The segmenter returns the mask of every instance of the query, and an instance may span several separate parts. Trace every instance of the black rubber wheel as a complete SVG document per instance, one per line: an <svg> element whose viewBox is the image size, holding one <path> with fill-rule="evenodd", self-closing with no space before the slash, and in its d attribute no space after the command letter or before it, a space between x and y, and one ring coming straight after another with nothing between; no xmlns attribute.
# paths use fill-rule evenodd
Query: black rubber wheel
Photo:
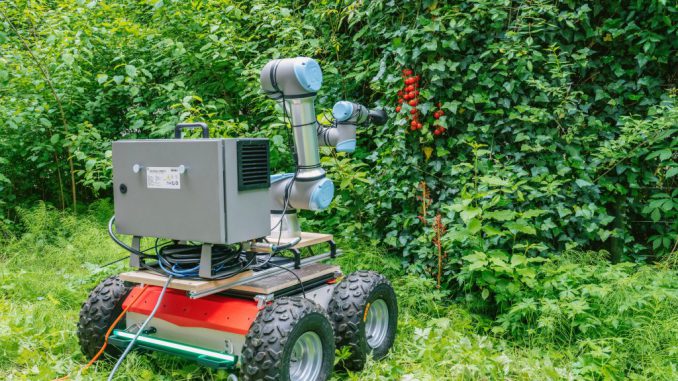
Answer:
<svg viewBox="0 0 678 381"><path fill-rule="evenodd" d="M335 351L333 329L326 312L316 303L300 297L284 297L276 300L259 312L246 337L241 357L241 374L244 381L264 380L269 381L324 381L329 379L332 371Z"/></svg>
<svg viewBox="0 0 678 381"><path fill-rule="evenodd" d="M337 348L349 347L351 354L349 358L343 361L341 365L348 370L361 370L364 366L368 354L372 355L374 359L380 359L386 356L393 345L396 336L398 311L396 295L389 281L381 274L371 271L358 271L349 275L339 283L335 289L328 307L328 312L334 327L336 344Z"/></svg>
<svg viewBox="0 0 678 381"><path fill-rule="evenodd" d="M77 327L77 334L82 352L89 359L93 358L99 351L104 343L105 335L111 325L122 311L122 304L132 289L116 276L111 276L96 286L82 306ZM116 357L120 355L120 351L112 345L108 345L104 353ZM121 319L118 325L119 329L125 329L125 319Z"/></svg>

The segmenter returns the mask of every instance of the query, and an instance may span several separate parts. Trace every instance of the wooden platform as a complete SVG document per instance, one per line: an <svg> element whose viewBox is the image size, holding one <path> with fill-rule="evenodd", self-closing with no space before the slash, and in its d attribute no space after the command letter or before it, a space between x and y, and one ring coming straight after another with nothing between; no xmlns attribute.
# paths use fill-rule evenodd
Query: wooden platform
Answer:
<svg viewBox="0 0 678 381"><path fill-rule="evenodd" d="M287 270L272 276L235 286L229 289L231 290L262 294L271 294L277 291L285 289L298 283L298 279ZM206 291L220 287L251 276L256 273L251 271L247 271L232 277L220 280L195 280L173 279L170 283L169 288L181 290L196 294L200 294ZM157 286L164 286L167 280L166 275L146 270L141 270L119 274L121 280L136 283ZM304 282L329 274L341 271L338 266L318 263L303 266L301 269L289 269L293 272Z"/></svg>
<svg viewBox="0 0 678 381"><path fill-rule="evenodd" d="M222 280L197 280L173 279L167 287L175 289L186 291L191 295L201 295L208 294L210 290L220 289L222 291L227 289L231 290L263 294L271 294L275 292L292 286L298 282L297 278L288 271L283 270L279 273L262 279L244 283L241 282L258 273L251 271L247 271ZM158 286L164 286L168 278L165 274L147 270L139 270L119 274L120 279L134 283ZM291 269L303 282L341 271L338 266L315 263L304 265L301 269ZM300 242L292 248L299 249L330 241L334 238L330 234L302 232ZM278 237L274 235L266 238L270 242L278 244ZM280 238L280 245L293 241L292 238ZM241 283L232 287L227 286L232 283Z"/></svg>
<svg viewBox="0 0 678 381"><path fill-rule="evenodd" d="M292 248L297 249L315 245L333 240L333 235L329 234L318 233L308 232L301 232L301 241ZM278 244L278 236L274 234L265 238L271 243ZM291 242L296 238L280 238L280 245L283 245L287 243Z"/></svg>

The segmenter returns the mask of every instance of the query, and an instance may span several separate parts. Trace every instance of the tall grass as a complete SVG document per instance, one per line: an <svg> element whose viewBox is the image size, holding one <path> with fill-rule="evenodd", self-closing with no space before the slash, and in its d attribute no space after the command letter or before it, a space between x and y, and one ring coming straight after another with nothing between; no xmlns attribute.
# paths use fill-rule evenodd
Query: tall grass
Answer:
<svg viewBox="0 0 678 381"><path fill-rule="evenodd" d="M617 275L609 282L589 282L585 288L591 296L597 292L596 286L611 290L596 300L597 306L589 312L602 322L595 332L580 333L571 339L564 339L571 328L565 315L556 332L548 331L539 315L513 322L523 327L522 336L495 332L500 325L485 316L474 314L450 294L437 290L433 281L402 273L401 261L370 245L351 247L340 243L346 254L336 260L346 272L362 269L373 269L386 274L392 281L398 295L400 308L399 333L392 353L383 361L370 361L364 371L359 373L335 373L335 379L360 380L505 380L618 379L626 377L636 379L677 379L678 329L675 300L676 274L671 268L637 267L632 270L607 266L602 262L574 265L590 270L589 266L599 266L595 273L599 275L605 270ZM105 225L112 208L104 201L91 206L89 212L76 217L56 211L43 204L20 212L22 235L4 239L0 248L0 380L48 380L71 373L74 379L99 380L106 377L111 364L103 361L81 376L77 372L86 361L79 350L74 331L80 306L92 288L105 277L123 271L127 266L123 263L104 268L99 266L126 255L106 237ZM117 380L224 380L226 372L206 369L186 361L157 353L132 354L124 363Z"/></svg>

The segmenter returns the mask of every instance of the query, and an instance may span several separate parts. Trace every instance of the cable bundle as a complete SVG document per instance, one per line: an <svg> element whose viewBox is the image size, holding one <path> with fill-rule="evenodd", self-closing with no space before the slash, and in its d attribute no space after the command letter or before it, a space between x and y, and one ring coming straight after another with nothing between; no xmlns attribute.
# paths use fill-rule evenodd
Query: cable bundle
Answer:
<svg viewBox="0 0 678 381"><path fill-rule="evenodd" d="M199 273L201 252L201 245L177 244L168 244L161 246L156 246L156 252L159 266L163 271L176 277L198 277ZM248 264L242 258L240 248L234 250L231 246L216 245L212 247L212 273L221 273L219 277L228 277L244 270Z"/></svg>

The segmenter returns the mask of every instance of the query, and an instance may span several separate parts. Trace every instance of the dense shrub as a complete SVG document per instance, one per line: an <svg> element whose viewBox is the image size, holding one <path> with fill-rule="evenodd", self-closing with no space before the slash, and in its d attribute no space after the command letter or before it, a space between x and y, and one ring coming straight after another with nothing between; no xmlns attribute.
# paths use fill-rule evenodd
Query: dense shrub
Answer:
<svg viewBox="0 0 678 381"><path fill-rule="evenodd" d="M675 248L676 224L675 102L670 95L676 84L676 5L665 1L633 2L466 1L453 4L435 1L315 2L305 6L295 2L140 2L84 2L67 0L2 3L0 74L2 92L0 150L0 209L5 221L12 206L40 198L63 206L73 202L69 192L87 200L110 192L110 141L123 138L167 136L176 121L207 120L214 135L277 135L282 127L279 115L258 91L258 69L271 57L309 55L320 59L327 80L317 103L327 109L340 97L387 106L393 120L387 128L362 130L358 153L351 158L334 154L324 161L340 188L332 211L309 225L342 226L349 233L373 234L404 253L406 261L425 273L436 268L436 252L417 238L430 231L419 217L418 185L425 180L429 199L427 220L454 202L470 187L462 165L474 161L474 144L485 144L482 170L489 182L514 187L527 180L533 189L527 197L517 192L505 207L544 211L532 221L536 227L531 241L553 249L608 248L616 259L661 257ZM405 103L400 114L394 112L403 67L421 76L417 107L422 129L409 132L404 116L412 107ZM282 169L291 164L283 139L273 139L273 165ZM502 168L516 175L511 179L498 176ZM454 261L446 261L445 269L454 270ZM435 120L432 111L445 111ZM434 136L434 127L446 131Z"/></svg>
<svg viewBox="0 0 678 381"><path fill-rule="evenodd" d="M394 277L405 267L410 274L395 282L406 313L404 331L416 340L395 355L404 367L390 363L376 365L360 379L436 379L449 375L448 368L421 371L448 360L458 378L676 378L676 250L678 246L678 112L676 94L678 58L678 7L668 1L558 1L467 0L458 2L377 0L371 1L140 1L26 0L0 3L0 238L9 249L0 252L3 266L38 268L46 262L37 250L71 255L49 257L50 269L82 263L88 248L96 243L96 258L103 261L111 249L95 220L55 214L48 206L26 207L41 199L63 209L111 196L111 140L168 137L177 121L207 121L213 136L270 136L272 164L278 170L289 170L292 163L283 135L285 126L273 103L259 92L259 70L270 58L303 55L319 59L326 78L317 103L322 115L340 98L385 107L391 119L386 127L361 129L358 151L352 157L323 148L323 163L338 189L329 211L303 215L305 229L334 231L346 239L382 244L400 258L384 260L384 251L369 248L356 262L353 255L344 260L344 268L377 267ZM494 319L478 325L520 344L565 347L576 362L564 368L543 357L507 361L511 347L470 331L470 315L440 306L446 295L460 295L468 307ZM74 306L79 297L51 282L43 284L34 276L17 295L14 286L23 274L0 270L0 292L26 301L50 287L60 290L56 298L38 304ZM27 363L33 348L54 345L50 340L36 339L38 343L6 345L15 361ZM25 330L29 319L18 318L0 327L0 342L12 331L38 338L42 332ZM88 212L101 222L111 213L108 202L99 202ZM88 263L86 281L92 283L101 271ZM661 263L662 269L626 263L609 266L609 262ZM83 280L59 273L74 290ZM12 315L21 308L0 303L0 311Z"/></svg>

